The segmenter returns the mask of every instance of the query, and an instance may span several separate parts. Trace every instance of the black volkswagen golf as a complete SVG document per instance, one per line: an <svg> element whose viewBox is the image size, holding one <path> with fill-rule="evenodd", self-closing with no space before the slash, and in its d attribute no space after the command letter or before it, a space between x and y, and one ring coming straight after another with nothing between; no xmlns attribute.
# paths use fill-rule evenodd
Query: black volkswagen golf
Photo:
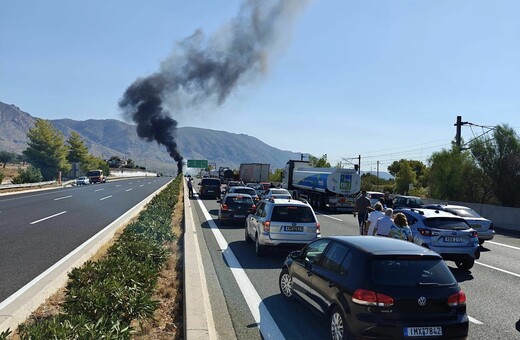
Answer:
<svg viewBox="0 0 520 340"><path fill-rule="evenodd" d="M309 244L301 250L291 252L284 263L279 279L279 285L282 295L288 298L296 297L328 317L328 327L332 339L417 339L421 338L466 339L468 334L468 318L466 312L466 296L440 255L432 251L409 242L389 238L366 236L337 236L319 239Z"/></svg>

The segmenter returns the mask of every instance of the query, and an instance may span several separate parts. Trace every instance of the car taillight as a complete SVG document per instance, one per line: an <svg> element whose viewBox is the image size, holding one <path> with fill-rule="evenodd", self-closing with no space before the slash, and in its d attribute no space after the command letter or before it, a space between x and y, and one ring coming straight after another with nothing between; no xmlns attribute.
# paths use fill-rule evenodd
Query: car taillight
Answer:
<svg viewBox="0 0 520 340"><path fill-rule="evenodd" d="M493 223L491 223L489 229L490 230L494 230L494 227Z"/></svg>
<svg viewBox="0 0 520 340"><path fill-rule="evenodd" d="M370 306L389 307L393 305L394 301L392 297L372 291L363 289L357 289L354 293L351 300L355 303L362 305Z"/></svg>
<svg viewBox="0 0 520 340"><path fill-rule="evenodd" d="M320 232L321 229L320 228L320 223L318 222L316 222L316 233L319 234L320 234L321 230Z"/></svg>
<svg viewBox="0 0 520 340"><path fill-rule="evenodd" d="M264 226L264 232L270 232L270 221L265 221Z"/></svg>
<svg viewBox="0 0 520 340"><path fill-rule="evenodd" d="M427 236L429 237L433 236L437 236L440 234L437 232L435 232L429 229L418 228L419 233L423 236Z"/></svg>
<svg viewBox="0 0 520 340"><path fill-rule="evenodd" d="M227 211L229 209L228 206L229 205L223 204L221 208L222 210Z"/></svg>
<svg viewBox="0 0 520 340"><path fill-rule="evenodd" d="M471 233L471 237L477 237L478 236L478 232L476 231L472 231Z"/></svg>
<svg viewBox="0 0 520 340"><path fill-rule="evenodd" d="M460 305L465 305L466 303L466 296L465 294L461 289L458 293L454 294L449 297L447 302L450 307L456 307Z"/></svg>

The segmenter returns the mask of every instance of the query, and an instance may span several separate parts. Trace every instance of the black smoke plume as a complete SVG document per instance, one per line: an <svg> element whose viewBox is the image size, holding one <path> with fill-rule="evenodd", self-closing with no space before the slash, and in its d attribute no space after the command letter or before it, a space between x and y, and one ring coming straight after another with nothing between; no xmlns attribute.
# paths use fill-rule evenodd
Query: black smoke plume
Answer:
<svg viewBox="0 0 520 340"><path fill-rule="evenodd" d="M177 44L173 52L161 65L159 72L144 78L140 78L128 87L119 103L125 117L130 119L137 124L137 132L140 137L166 146L169 153L177 162L179 174L182 170L182 157L179 153L175 139L176 122L171 116L172 111L177 112L194 109L209 104L220 106L239 85L252 80L267 69L267 62L269 55L284 38L295 15L308 2L304 0L248 0L243 2L236 17L227 25L208 39L199 29L193 34Z"/></svg>

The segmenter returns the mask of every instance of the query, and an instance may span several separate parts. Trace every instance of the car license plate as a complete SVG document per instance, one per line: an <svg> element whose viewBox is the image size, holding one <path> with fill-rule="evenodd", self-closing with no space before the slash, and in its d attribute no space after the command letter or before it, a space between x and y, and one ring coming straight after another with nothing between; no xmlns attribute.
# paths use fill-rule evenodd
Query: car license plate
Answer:
<svg viewBox="0 0 520 340"><path fill-rule="evenodd" d="M285 231L296 232L303 232L303 226L285 226Z"/></svg>
<svg viewBox="0 0 520 340"><path fill-rule="evenodd" d="M444 241L446 242L453 243L462 243L463 241L462 237L444 237Z"/></svg>
<svg viewBox="0 0 520 340"><path fill-rule="evenodd" d="M474 227L472 228L478 229L482 228L482 226L478 224L475 224L471 226Z"/></svg>
<svg viewBox="0 0 520 340"><path fill-rule="evenodd" d="M433 326L435 327L408 327L404 328L404 336L407 337L438 336L442 336L442 327L438 326Z"/></svg>

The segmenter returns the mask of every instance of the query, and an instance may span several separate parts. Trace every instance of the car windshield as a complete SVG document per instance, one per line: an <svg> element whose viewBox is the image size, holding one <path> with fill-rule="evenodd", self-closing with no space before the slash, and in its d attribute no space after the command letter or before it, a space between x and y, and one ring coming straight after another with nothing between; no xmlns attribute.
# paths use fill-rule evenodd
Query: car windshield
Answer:
<svg viewBox="0 0 520 340"><path fill-rule="evenodd" d="M271 222L302 222L306 223L311 222L315 222L314 216L310 208L306 206L275 206L272 213Z"/></svg>
<svg viewBox="0 0 520 340"><path fill-rule="evenodd" d="M270 194L277 195L275 194L281 195L279 194L285 195L289 195L290 197L290 193L287 190L283 189L273 189L269 191L272 193Z"/></svg>
<svg viewBox="0 0 520 340"><path fill-rule="evenodd" d="M468 224L463 220L459 218L445 218L438 217L434 218L428 218L423 221L426 226L431 228L451 230L465 230L470 228Z"/></svg>
<svg viewBox="0 0 520 340"><path fill-rule="evenodd" d="M475 218L479 218L481 217L478 213L473 210L469 208L451 208L447 211L452 211L457 215L463 217Z"/></svg>
<svg viewBox="0 0 520 340"><path fill-rule="evenodd" d="M229 204L228 205L236 203L237 204L248 204L253 205L253 201L251 197L249 196L228 196L225 201L225 204Z"/></svg>
<svg viewBox="0 0 520 340"><path fill-rule="evenodd" d="M426 260L418 259L408 259L406 255L402 257L397 257L381 259L375 259L371 262L370 271L374 285L382 286L421 287L452 285L456 285L456 280L445 263L440 259L431 259Z"/></svg>

